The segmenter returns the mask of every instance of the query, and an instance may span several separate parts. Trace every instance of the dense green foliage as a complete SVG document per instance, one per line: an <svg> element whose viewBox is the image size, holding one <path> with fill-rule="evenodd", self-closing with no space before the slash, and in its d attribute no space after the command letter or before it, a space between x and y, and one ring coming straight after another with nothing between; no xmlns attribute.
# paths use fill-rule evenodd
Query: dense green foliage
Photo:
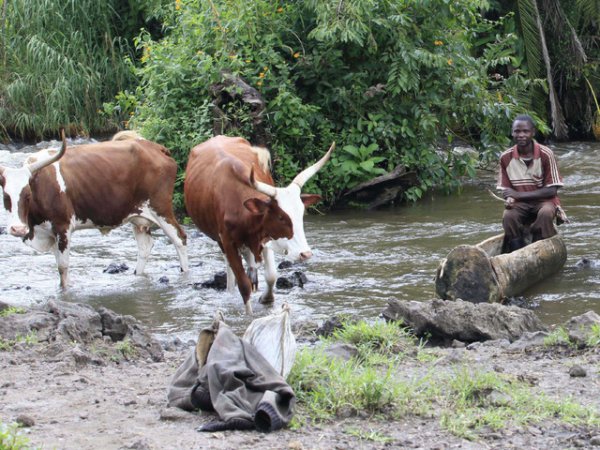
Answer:
<svg viewBox="0 0 600 450"><path fill-rule="evenodd" d="M165 38L156 42L144 33L137 44L143 50L142 65L137 72L141 82L133 124L147 137L166 143L184 162L188 149L213 133L214 86L223 81L224 74L232 74L257 89L266 103L265 120L279 182L288 182L299 169L320 157L333 140L339 147L331 162L321 174L319 188L330 203L343 190L401 165L420 174L420 184L407 192L408 199L417 199L431 186L456 186L461 176L471 175L478 160L469 153L453 153L447 144L458 138L482 149L481 160L493 155L506 142L506 132L513 114L527 109L517 101L531 85L518 74L493 83L487 73L495 66L509 63L516 36L496 36L496 24L481 19L481 10L487 6L487 1L407 0L291 1L177 0L164 18L167 31ZM227 103L228 134L251 135L249 110L242 101Z"/></svg>
<svg viewBox="0 0 600 450"><path fill-rule="evenodd" d="M5 132L21 138L40 138L50 135L55 138L59 126L66 126L71 134L97 132L114 129L114 125L101 113L103 102L112 101L116 93L135 82L125 58L133 56L126 37L138 32L140 7L133 8L134 2L82 0L38 0L0 1L2 38L0 42L0 122ZM145 2L147 9L153 2Z"/></svg>
<svg viewBox="0 0 600 450"><path fill-rule="evenodd" d="M169 147L181 166L176 203L181 208L180 186L189 148L218 132L241 135L268 145L273 155L276 182L287 183L298 171L321 156L333 140L339 145L330 163L306 188L323 194L330 206L350 187L401 166L418 174L419 183L404 193L407 200L415 200L432 187L454 188L479 165L495 159L499 150L508 144L509 123L516 113L527 112L535 117L543 134L584 136L591 128L595 107L591 93L599 88L597 35L600 13L597 0L556 1L448 0L160 0L95 2L90 0L0 1L0 136L33 137L54 136L58 127L65 124L72 133L97 134L129 127ZM453 152L455 143L472 144L479 152ZM262 102L260 110L242 97L249 93Z"/></svg>

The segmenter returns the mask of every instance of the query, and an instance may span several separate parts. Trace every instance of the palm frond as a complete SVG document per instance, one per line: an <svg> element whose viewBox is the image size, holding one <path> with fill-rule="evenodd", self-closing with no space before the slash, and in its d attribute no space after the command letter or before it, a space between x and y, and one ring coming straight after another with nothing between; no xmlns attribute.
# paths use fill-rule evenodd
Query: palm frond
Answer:
<svg viewBox="0 0 600 450"><path fill-rule="evenodd" d="M561 35L566 40L569 52L565 55L569 60L571 66L576 72L580 72L588 58L577 33L564 11L559 0L541 0L541 7L544 12L547 23L544 29L557 30L565 30ZM599 0L595 0L595 3L600 4Z"/></svg>
<svg viewBox="0 0 600 450"><path fill-rule="evenodd" d="M550 113L552 125L552 130L555 137L559 139L564 139L568 137L568 130L554 82L551 58L546 41L546 37L538 5L537 0L518 0L519 19L522 32L528 69L530 78L537 78L545 76L548 87L548 99L550 106Z"/></svg>
<svg viewBox="0 0 600 450"><path fill-rule="evenodd" d="M586 25L594 22L599 25L600 21L600 0L576 0L575 5L580 14L579 14L583 21Z"/></svg>
<svg viewBox="0 0 600 450"><path fill-rule="evenodd" d="M521 30L529 75L531 79L541 77L544 72L544 64L540 40L540 30L537 24L537 18L539 15L537 8L536 0L518 0L518 19Z"/></svg>

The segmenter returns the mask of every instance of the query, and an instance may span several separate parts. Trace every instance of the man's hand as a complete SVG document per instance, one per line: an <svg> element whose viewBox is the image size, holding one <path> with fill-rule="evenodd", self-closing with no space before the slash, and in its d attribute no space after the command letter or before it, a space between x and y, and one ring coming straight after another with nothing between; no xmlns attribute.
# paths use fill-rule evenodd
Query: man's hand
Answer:
<svg viewBox="0 0 600 450"><path fill-rule="evenodd" d="M531 191L518 191L512 188L505 188L501 191L504 199L512 198L512 202L518 201L521 202L536 201L540 200L549 199L557 195L558 188L555 185L550 187L544 187Z"/></svg>
<svg viewBox="0 0 600 450"><path fill-rule="evenodd" d="M508 200L510 197L513 203L518 197L520 193L511 188L506 188L502 190L503 199Z"/></svg>

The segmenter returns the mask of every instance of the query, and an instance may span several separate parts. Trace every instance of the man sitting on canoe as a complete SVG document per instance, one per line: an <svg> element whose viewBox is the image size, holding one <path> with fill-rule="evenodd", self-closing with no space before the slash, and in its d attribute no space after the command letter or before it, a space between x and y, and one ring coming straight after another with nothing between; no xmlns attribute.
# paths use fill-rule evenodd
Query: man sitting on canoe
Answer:
<svg viewBox="0 0 600 450"><path fill-rule="evenodd" d="M516 145L503 152L500 158L500 165L498 186L505 201L505 209L503 214L504 242L504 252L511 252L527 245L524 233L528 225L532 242L554 236L557 232L553 222L558 212L563 214L558 196L558 190L563 184L555 157L552 151L534 140L535 125L530 115L518 115L512 124L512 136Z"/></svg>

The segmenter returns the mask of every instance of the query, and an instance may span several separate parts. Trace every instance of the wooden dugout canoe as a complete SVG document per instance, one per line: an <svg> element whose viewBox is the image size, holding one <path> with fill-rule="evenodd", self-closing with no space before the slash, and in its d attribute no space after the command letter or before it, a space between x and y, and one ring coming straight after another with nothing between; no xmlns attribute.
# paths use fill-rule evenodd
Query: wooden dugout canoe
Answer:
<svg viewBox="0 0 600 450"><path fill-rule="evenodd" d="M560 270L566 262L567 253L563 238L558 234L550 238L538 241L511 253L502 254L503 233L473 245L462 245L455 247L439 265L435 279L436 294L442 299L451 300L459 299L476 303L485 302L497 302L509 297L515 296Z"/></svg>

